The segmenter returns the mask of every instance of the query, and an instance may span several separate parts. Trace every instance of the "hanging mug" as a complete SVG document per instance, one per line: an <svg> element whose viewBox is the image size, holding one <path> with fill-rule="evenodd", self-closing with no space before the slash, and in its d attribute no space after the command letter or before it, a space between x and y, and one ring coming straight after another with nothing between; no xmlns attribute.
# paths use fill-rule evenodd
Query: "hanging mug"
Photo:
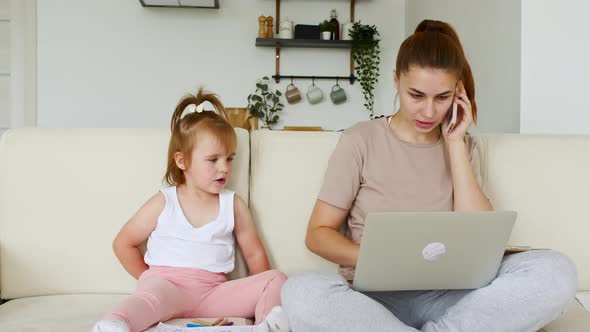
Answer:
<svg viewBox="0 0 590 332"><path fill-rule="evenodd" d="M345 102L347 99L346 93L345 93L344 89L337 84L332 87L332 92L331 90L330 97L331 99L334 104L339 104Z"/></svg>
<svg viewBox="0 0 590 332"><path fill-rule="evenodd" d="M285 93L285 96L288 102L291 104L299 102L301 99L301 95L299 89L292 83L287 86Z"/></svg>
<svg viewBox="0 0 590 332"><path fill-rule="evenodd" d="M321 89L313 84L308 88L308 90L306 94L308 100L310 104L316 104L323 100L323 93Z"/></svg>

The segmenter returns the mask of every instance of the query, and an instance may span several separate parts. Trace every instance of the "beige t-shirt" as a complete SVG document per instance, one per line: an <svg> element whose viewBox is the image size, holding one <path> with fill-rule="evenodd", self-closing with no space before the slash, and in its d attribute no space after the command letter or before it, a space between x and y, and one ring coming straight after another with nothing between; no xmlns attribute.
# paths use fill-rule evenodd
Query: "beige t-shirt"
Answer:
<svg viewBox="0 0 590 332"><path fill-rule="evenodd" d="M318 199L343 209L350 209L347 219L348 227L346 236L357 244L361 241L365 218L368 212L389 211L453 211L453 190L451 173L448 156L443 138L433 144L415 144L401 141L390 128L387 118L383 118L362 122L344 131L330 159L322 187ZM479 154L474 139L466 134L466 142L475 177L481 185ZM340 273L348 280L352 280L354 275L354 267L340 266Z"/></svg>

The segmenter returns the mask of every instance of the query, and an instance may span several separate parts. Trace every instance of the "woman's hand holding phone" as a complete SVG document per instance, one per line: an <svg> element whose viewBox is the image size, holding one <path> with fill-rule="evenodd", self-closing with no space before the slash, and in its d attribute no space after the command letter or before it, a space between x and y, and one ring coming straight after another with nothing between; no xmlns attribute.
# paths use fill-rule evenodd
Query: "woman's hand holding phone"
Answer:
<svg viewBox="0 0 590 332"><path fill-rule="evenodd" d="M446 133L447 135L452 132L456 124L457 120L457 112L458 104L453 101L451 110L449 110L448 115L448 122L446 126Z"/></svg>
<svg viewBox="0 0 590 332"><path fill-rule="evenodd" d="M443 135L447 141L454 141L458 140L463 141L465 135L473 122L471 103L466 93L464 86L461 81L459 81L456 89L452 106L449 111L449 114L443 124Z"/></svg>

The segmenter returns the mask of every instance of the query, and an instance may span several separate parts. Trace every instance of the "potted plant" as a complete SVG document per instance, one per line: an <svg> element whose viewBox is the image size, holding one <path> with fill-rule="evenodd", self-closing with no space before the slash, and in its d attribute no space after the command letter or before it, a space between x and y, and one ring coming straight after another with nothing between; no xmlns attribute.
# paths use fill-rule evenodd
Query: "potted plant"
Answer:
<svg viewBox="0 0 590 332"><path fill-rule="evenodd" d="M352 52L356 74L361 85L365 101L364 105L372 119L374 114L374 96L373 91L378 81L379 73L380 56L379 39L378 40L379 33L375 25L364 25L359 22L354 23L352 28L349 32L352 42Z"/></svg>
<svg viewBox="0 0 590 332"><path fill-rule="evenodd" d="M319 24L319 26L321 34L323 40L328 40L332 39L332 35L336 30L336 24L327 20L325 20Z"/></svg>
<svg viewBox="0 0 590 332"><path fill-rule="evenodd" d="M249 95L247 99L248 101L248 109L250 114L261 120L263 124L262 128L270 128L272 125L277 123L279 118L278 112L282 111L284 106L280 101L281 92L277 90L273 92L269 90L269 77L263 77L260 81L256 83L256 88L255 93Z"/></svg>

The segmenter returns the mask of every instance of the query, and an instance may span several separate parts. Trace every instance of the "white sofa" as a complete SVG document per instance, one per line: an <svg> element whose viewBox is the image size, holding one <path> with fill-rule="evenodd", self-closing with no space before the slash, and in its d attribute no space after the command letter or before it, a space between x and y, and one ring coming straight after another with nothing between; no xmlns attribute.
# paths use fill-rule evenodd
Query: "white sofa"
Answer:
<svg viewBox="0 0 590 332"><path fill-rule="evenodd" d="M0 298L10 300L0 306L0 331L88 331L93 323L114 303L133 290L135 282L122 268L112 252L111 243L116 233L137 208L161 186L169 133L163 129L18 129L5 133L0 143ZM590 218L587 210L590 184L590 137L503 135L479 136L485 190L497 209L518 210L519 216L510 244L558 249L573 258L579 269L579 291L590 293ZM233 178L229 185L248 201L273 266L290 275L309 270L336 271L336 266L310 253L304 246L305 229L331 153L340 135L333 132L291 132L262 130L251 133L237 128L239 143ZM590 331L590 314L576 301L565 316L544 328L550 332L571 332ZM245 276L244 265L240 262L233 276Z"/></svg>

